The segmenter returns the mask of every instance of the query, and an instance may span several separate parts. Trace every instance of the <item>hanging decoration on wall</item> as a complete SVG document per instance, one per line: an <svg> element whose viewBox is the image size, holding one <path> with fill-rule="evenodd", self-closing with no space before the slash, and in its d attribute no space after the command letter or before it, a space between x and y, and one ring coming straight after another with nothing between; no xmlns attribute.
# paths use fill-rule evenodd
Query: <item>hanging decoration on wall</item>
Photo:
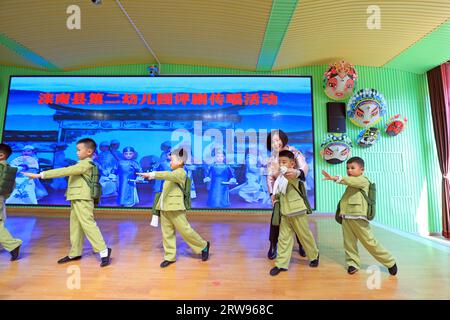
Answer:
<svg viewBox="0 0 450 320"><path fill-rule="evenodd" d="M346 100L352 95L355 88L358 76L356 71L353 65L348 62L344 61L341 61L330 64L328 68L324 74L323 82L323 86L325 90L326 95L331 99L340 101L342 100Z"/></svg>
<svg viewBox="0 0 450 320"><path fill-rule="evenodd" d="M395 136L399 134L406 128L406 124L408 121L407 117L403 117L399 114L393 116L389 119L385 125L386 131L386 133L390 136Z"/></svg>
<svg viewBox="0 0 450 320"><path fill-rule="evenodd" d="M386 102L384 96L379 92L375 89L369 89L365 88L367 89L362 89L355 93L350 99L348 103L347 110L347 114L351 122L357 126L362 127L367 127L372 126L379 122L386 112Z"/></svg>
<svg viewBox="0 0 450 320"><path fill-rule="evenodd" d="M328 134L326 138L321 145L321 150L320 154L325 161L331 164L338 164L343 162L347 160L351 155L352 143L349 137L345 134Z"/></svg>
<svg viewBox="0 0 450 320"><path fill-rule="evenodd" d="M374 127L369 127L371 128L364 129L360 132L357 138L357 142L360 147L366 148L374 145L379 138L380 134L380 130Z"/></svg>

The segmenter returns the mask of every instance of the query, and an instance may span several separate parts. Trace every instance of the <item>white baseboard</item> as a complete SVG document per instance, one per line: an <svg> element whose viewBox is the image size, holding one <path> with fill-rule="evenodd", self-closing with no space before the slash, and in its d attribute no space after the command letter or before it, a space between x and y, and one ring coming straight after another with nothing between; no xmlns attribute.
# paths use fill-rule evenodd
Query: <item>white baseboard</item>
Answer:
<svg viewBox="0 0 450 320"><path fill-rule="evenodd" d="M407 232L403 231L375 222L371 222L372 225L389 231L397 234L403 237L428 245L445 252L450 253L450 240L446 240L445 238L439 238L438 235L434 236L430 235L421 235Z"/></svg>
<svg viewBox="0 0 450 320"><path fill-rule="evenodd" d="M406 238L428 245L445 252L450 253L450 240L444 238L441 234L437 233L431 233L428 235L421 235L413 233L402 231L385 225L377 222L372 222L369 223L376 227L381 228L399 235ZM313 216L328 217L334 217L334 213L329 213L315 212Z"/></svg>

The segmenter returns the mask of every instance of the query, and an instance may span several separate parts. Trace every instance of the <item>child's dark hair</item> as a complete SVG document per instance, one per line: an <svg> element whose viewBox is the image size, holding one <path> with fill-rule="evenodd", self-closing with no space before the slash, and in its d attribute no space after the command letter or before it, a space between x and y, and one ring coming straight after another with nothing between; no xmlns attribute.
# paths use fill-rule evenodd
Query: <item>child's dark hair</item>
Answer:
<svg viewBox="0 0 450 320"><path fill-rule="evenodd" d="M362 168L364 168L365 164L363 159L359 157L354 157L350 158L347 162L347 164L355 163L359 165Z"/></svg>
<svg viewBox="0 0 450 320"><path fill-rule="evenodd" d="M267 137L267 149L268 151L272 151L272 135L273 135L277 134L282 142L282 147L286 146L288 142L288 137L285 132L284 132L281 130L273 130Z"/></svg>
<svg viewBox="0 0 450 320"><path fill-rule="evenodd" d="M90 150L95 151L97 147L97 145L95 141L93 139L89 138L84 138L78 141L77 140L77 145L80 144L84 144L84 146L88 149L92 149Z"/></svg>
<svg viewBox="0 0 450 320"><path fill-rule="evenodd" d="M6 144L2 143L0 143L0 153L4 153L6 157L6 159L12 154L12 150L10 146Z"/></svg>
<svg viewBox="0 0 450 320"><path fill-rule="evenodd" d="M288 150L283 150L279 152L279 158L282 157L286 157L290 159L290 160L294 160L295 158L294 153Z"/></svg>

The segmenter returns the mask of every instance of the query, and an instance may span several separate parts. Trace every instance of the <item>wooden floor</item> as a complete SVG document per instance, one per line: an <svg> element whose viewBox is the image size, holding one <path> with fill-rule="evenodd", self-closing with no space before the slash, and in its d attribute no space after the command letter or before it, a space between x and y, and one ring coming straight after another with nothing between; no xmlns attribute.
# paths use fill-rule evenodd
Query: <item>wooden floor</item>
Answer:
<svg viewBox="0 0 450 320"><path fill-rule="evenodd" d="M373 227L376 237L396 258L399 268L399 276L393 277L361 247L360 251L364 269L352 276L346 273L340 226L330 217L316 216L310 217L310 224L318 243L321 255L320 266L316 269L310 268L306 259L293 252L289 271L272 278L268 273L274 263L266 258L268 231L267 216L238 216L224 217L219 214L215 216L190 216L192 224L202 236L211 241L211 260L203 263L182 240L178 238L178 261L164 270L159 267L163 254L160 229L150 228L148 220L141 217L126 220L114 219L98 219L98 223L108 244L113 248L112 265L106 268L99 268L99 258L93 254L90 245L86 241L83 260L66 265L58 265L56 261L67 254L69 247L69 219L54 218L8 217L7 226L14 235L24 240L22 257L19 261L10 263L8 252L0 248L0 299L450 299L450 256L447 247L439 248L428 243L412 240L379 228ZM380 288L371 290L366 286L370 275L365 270L373 264L380 266L381 272ZM68 287L67 283L73 284L74 276L79 270L80 288Z"/></svg>

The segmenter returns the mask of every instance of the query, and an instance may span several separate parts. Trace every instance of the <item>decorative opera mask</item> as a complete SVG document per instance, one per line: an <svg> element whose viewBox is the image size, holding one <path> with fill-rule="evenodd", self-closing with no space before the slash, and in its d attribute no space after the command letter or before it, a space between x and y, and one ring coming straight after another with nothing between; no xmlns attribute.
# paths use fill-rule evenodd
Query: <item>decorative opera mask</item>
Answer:
<svg viewBox="0 0 450 320"><path fill-rule="evenodd" d="M324 73L323 84L326 95L330 98L334 100L346 100L352 95L354 90L356 86L357 77L357 73L353 65L345 61L340 61L329 65L328 70Z"/></svg>
<svg viewBox="0 0 450 320"><path fill-rule="evenodd" d="M326 138L321 145L321 150L320 154L325 161L331 164L337 164L341 163L345 161L350 157L351 153L352 143L346 134L329 134Z"/></svg>
<svg viewBox="0 0 450 320"><path fill-rule="evenodd" d="M386 133L390 136L395 136L402 132L405 128L408 120L406 117L402 117L399 113L390 118L385 125L386 131Z"/></svg>
<svg viewBox="0 0 450 320"><path fill-rule="evenodd" d="M375 89L361 89L351 97L348 103L347 110L347 114L351 122L360 127L367 127L372 126L379 122L384 114L386 113L386 104L384 96Z"/></svg>
<svg viewBox="0 0 450 320"><path fill-rule="evenodd" d="M370 127L361 131L357 138L357 141L358 145L364 148L369 147L375 144L375 143L379 138L379 136L380 130L374 127Z"/></svg>

